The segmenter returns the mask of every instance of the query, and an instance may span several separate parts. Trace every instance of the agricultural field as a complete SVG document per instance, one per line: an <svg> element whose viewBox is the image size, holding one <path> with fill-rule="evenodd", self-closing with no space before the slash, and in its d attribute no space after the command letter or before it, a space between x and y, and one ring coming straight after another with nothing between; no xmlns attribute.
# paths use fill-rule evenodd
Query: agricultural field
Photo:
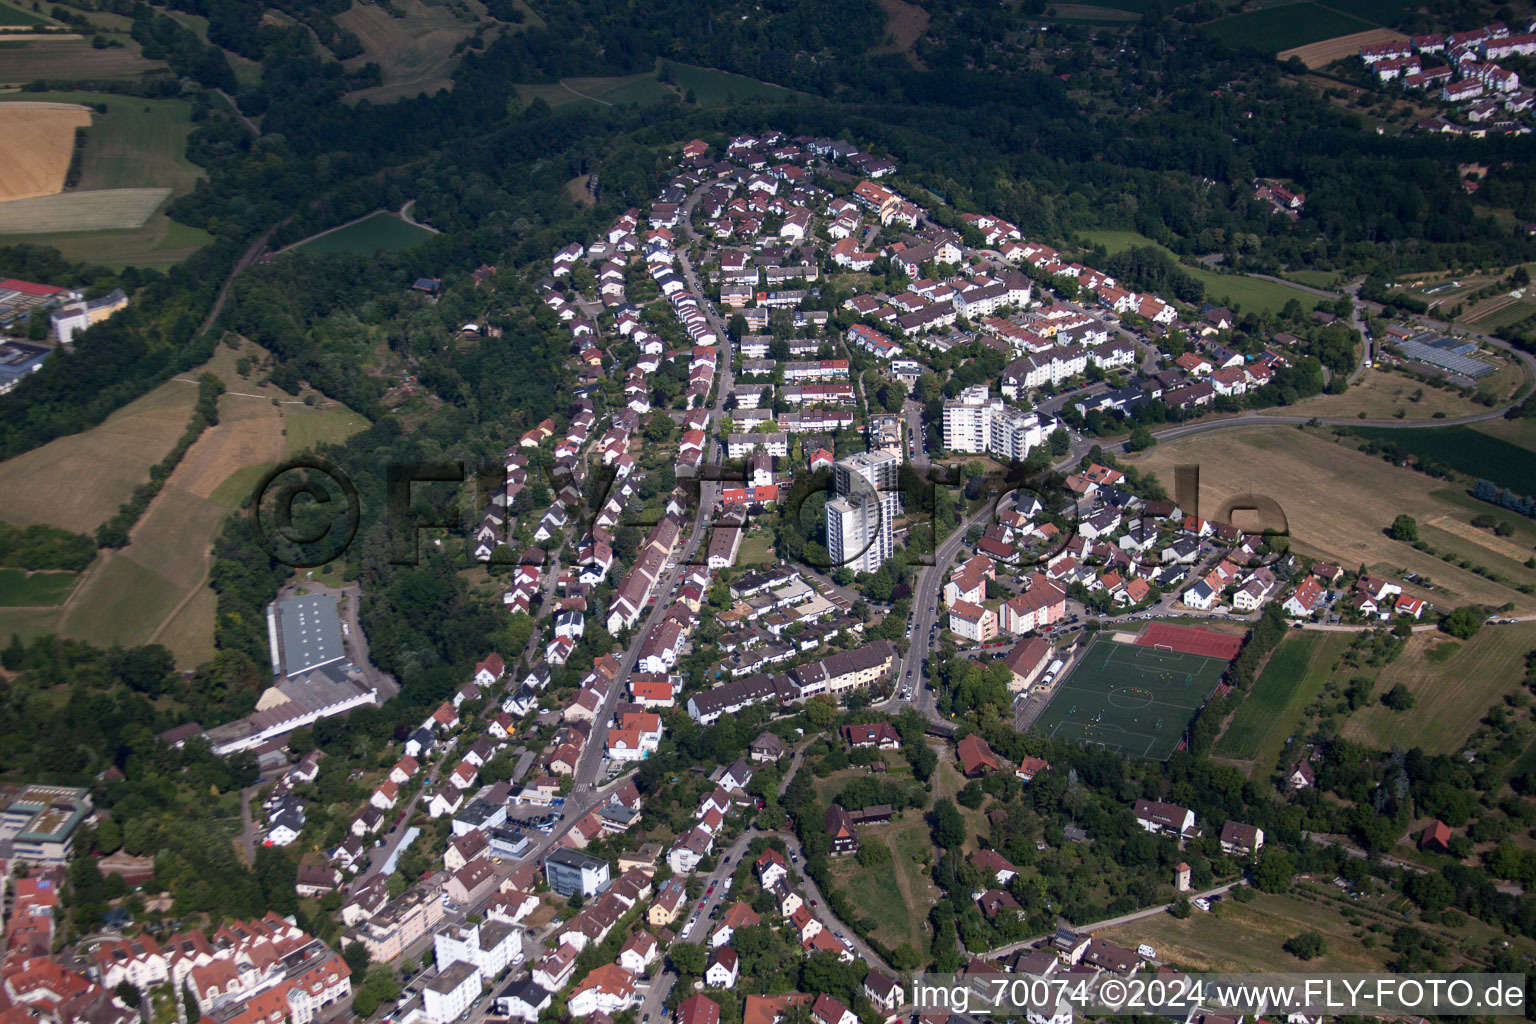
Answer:
<svg viewBox="0 0 1536 1024"><path fill-rule="evenodd" d="M7 140L7 145L0 153L0 202L50 195L62 190L73 153L77 129L90 126L92 112L80 105L46 102L8 102L0 105L0 132Z"/></svg>
<svg viewBox="0 0 1536 1024"><path fill-rule="evenodd" d="M190 102L177 99L146 100L107 94L65 93L51 95L81 103L105 102L109 110L104 114L94 114L86 143L79 189L113 189L133 187L168 187L176 197L190 192L205 172L186 158L186 141L192 129Z"/></svg>
<svg viewBox="0 0 1536 1024"><path fill-rule="evenodd" d="M25 221L8 225L10 204L0 205L0 245L26 242L57 247L68 258L118 267L134 265L168 268L210 242L212 237L200 229L174 222L160 210L163 199L189 193L204 172L185 158L186 139L191 130L191 105L184 100L149 100L97 93L50 93L58 101L82 104L105 103L107 113L92 113L82 157L82 176L76 189L46 199L33 209L18 203L16 218L25 215Z"/></svg>
<svg viewBox="0 0 1536 1024"><path fill-rule="evenodd" d="M362 219L336 229L315 236L293 247L307 254L320 255L343 252L369 254L382 250L395 251L406 249L432 236L432 231L408 223L393 213L380 211Z"/></svg>
<svg viewBox="0 0 1536 1024"><path fill-rule="evenodd" d="M1256 757L1262 740L1295 684L1306 672L1321 646L1325 634L1313 632L1287 636L1270 656L1264 668L1215 745L1215 751L1218 755L1247 759Z"/></svg>
<svg viewBox="0 0 1536 1024"><path fill-rule="evenodd" d="M140 229L38 233L0 237L0 246L22 242L56 248L69 260L94 263L118 270L130 265L165 270L181 262L212 241L214 237L205 230L175 222L163 213L155 213Z"/></svg>
<svg viewBox="0 0 1536 1024"><path fill-rule="evenodd" d="M89 432L64 438L0 465L0 488L19 495L25 504L9 503L3 513L19 524L42 521L88 532L114 511L184 431L196 393L195 377L207 370L223 378L228 390L220 399L220 420L196 441L132 531L126 548L102 553L59 611L27 617L0 611L0 633L10 628L60 632L74 638L129 644L162 642L175 653L179 667L190 668L211 656L215 601L206 584L212 539L227 513L240 505L265 470L287 455L326 440L339 441L367 425L364 418L336 404L314 408L274 387L240 377L235 366L243 355L260 364L267 353L244 341L235 349L222 344L208 364L156 389ZM57 488L61 458L77 478L96 481L95 488ZM13 517L19 506L30 518Z"/></svg>
<svg viewBox="0 0 1536 1024"><path fill-rule="evenodd" d="M1350 634L1313 632L1289 634L1274 652L1214 747L1219 756L1250 760L1261 770L1275 763L1287 737L1294 731L1304 710L1321 691L1339 657L1349 644Z"/></svg>
<svg viewBox="0 0 1536 1024"><path fill-rule="evenodd" d="M1536 418L1528 417L1514 420L1501 418L1480 422L1472 427L1478 432L1518 446L1528 451L1536 452Z"/></svg>
<svg viewBox="0 0 1536 1024"><path fill-rule="evenodd" d="M23 569L0 569L0 607L52 607L61 604L71 593L79 576L77 572L59 571L45 571L29 572Z"/></svg>
<svg viewBox="0 0 1536 1024"><path fill-rule="evenodd" d="M81 36L32 36L24 40L7 39L0 50L0 86L18 86L37 79L56 78L66 74L70 79L87 80L116 79L139 79L144 73L164 69L164 62L147 60L130 47L95 49Z"/></svg>
<svg viewBox="0 0 1536 1024"><path fill-rule="evenodd" d="M162 575L119 552L108 552L103 555L55 622L54 629L69 638L87 640L101 646L116 644L130 646L148 643L162 621L176 610L185 593ZM188 669L194 665L178 662Z"/></svg>
<svg viewBox="0 0 1536 1024"><path fill-rule="evenodd" d="M1356 417L1363 411L1366 421L1389 422L1400 419L1396 414L1401 411L1403 423L1423 422L1427 425L1437 419L1456 418L1488 412L1488 408L1464 398L1457 392L1427 386L1413 379L1385 368L1373 367L1364 370L1345 393L1334 395L1322 394L1301 400L1283 411L1289 414L1342 420Z"/></svg>
<svg viewBox="0 0 1536 1024"><path fill-rule="evenodd" d="M383 84L349 94L349 103L365 98L376 104L452 88L451 76L458 60L453 51L459 43L480 28L491 26L485 37L489 43L500 28L491 20L478 0L467 0L471 14L465 18L447 5L428 4L418 0L397 0L393 7L405 15L397 18L377 4L355 4L333 18L337 25L358 35L366 52L343 63L353 71L372 61L381 64Z"/></svg>
<svg viewBox="0 0 1536 1024"><path fill-rule="evenodd" d="M1210 914L1196 911L1183 921L1164 914L1095 932L1098 936L1134 948L1142 942L1154 946L1160 961L1187 970L1267 973L1282 970L1317 972L1379 972L1394 955L1389 943L1378 936L1370 947L1361 941L1371 924L1385 924L1388 930L1406 921L1394 906L1397 897L1389 894L1369 895L1357 901L1333 891L1320 880L1301 883L1286 894L1257 893L1252 901L1244 904L1225 897ZM1413 925L1444 941L1449 951L1447 967L1483 963L1504 938L1474 921L1454 930L1415 921ZM1304 963L1283 949L1286 940L1308 930L1323 934L1327 947L1322 955ZM1510 936L1510 944L1523 951L1530 941Z"/></svg>
<svg viewBox="0 0 1536 1024"><path fill-rule="evenodd" d="M1495 333L1532 317L1536 315L1536 299L1531 296L1529 290L1525 290L1519 299L1508 294L1483 301L1465 312L1456 322L1483 332Z"/></svg>
<svg viewBox="0 0 1536 1024"><path fill-rule="evenodd" d="M1304 2L1260 9L1211 21L1200 26L1200 31L1231 46L1247 48L1273 54L1377 27L1372 22L1317 3Z"/></svg>
<svg viewBox="0 0 1536 1024"><path fill-rule="evenodd" d="M52 24L51 20L40 13L26 10L10 4L0 3L0 28L11 30L18 28L35 28Z"/></svg>
<svg viewBox="0 0 1536 1024"><path fill-rule="evenodd" d="M0 492L6 496L0 507L0 518L19 526L46 523L76 532L91 533L117 510L136 486L148 479L150 467L164 457L184 431L196 397L196 386L171 380L121 408L92 429L64 437L0 463Z"/></svg>
<svg viewBox="0 0 1536 1024"><path fill-rule="evenodd" d="M1096 4L1056 3L1049 6L1046 16L1052 20L1067 23L1094 24L1122 24L1138 20L1140 16L1137 12Z"/></svg>
<svg viewBox="0 0 1536 1024"><path fill-rule="evenodd" d="M1284 61L1292 57L1298 58L1309 68L1320 68L1339 60L1356 55L1362 46L1378 45L1403 39L1403 34L1389 29L1377 28L1335 37L1286 50L1277 54L1277 60Z"/></svg>
<svg viewBox="0 0 1536 1024"><path fill-rule="evenodd" d="M1520 689L1525 656L1536 644L1536 623L1524 622L1512 625L1485 626L1470 640L1454 641L1443 634L1428 632L1415 634L1397 659L1380 671L1375 681L1378 694L1402 683L1415 697L1414 707L1398 713L1376 703L1353 712L1341 732L1347 738L1383 749L1396 745L1405 748L1420 747L1430 754L1456 754L1491 707L1505 694ZM1449 656L1437 655L1433 661L1428 653L1443 644L1452 644Z"/></svg>
<svg viewBox="0 0 1536 1024"><path fill-rule="evenodd" d="M170 195L170 188L122 188L62 193L0 203L0 235L28 235L64 230L93 231L135 229L144 226L154 212Z"/></svg>
<svg viewBox="0 0 1536 1024"><path fill-rule="evenodd" d="M1355 428L1355 432L1365 437L1393 442L1407 451L1476 478L1488 478L1503 487L1511 487L1524 493L1536 479L1536 452L1470 426L1454 426L1413 430L1394 430L1387 428Z"/></svg>
<svg viewBox="0 0 1536 1024"><path fill-rule="evenodd" d="M0 637L7 642L12 635L19 636L24 643L29 642L34 638L56 632L58 613L56 608L12 607L0 605Z"/></svg>
<svg viewBox="0 0 1536 1024"><path fill-rule="evenodd" d="M719 105L727 102L757 99L780 100L792 94L790 90L732 73L669 62L674 86L662 83L655 72L613 77L566 78L554 83L521 84L516 87L519 99L526 104L540 98L553 109L581 103L594 108L632 103L646 105L661 102L670 96L685 97L690 89L701 106Z"/></svg>
<svg viewBox="0 0 1536 1024"><path fill-rule="evenodd" d="M774 101L782 100L791 95L791 90L758 80L714 69L700 68L682 64L674 64L673 68L678 90L685 95L690 88L694 91L698 104L705 106L727 103L733 95L738 102L759 99Z"/></svg>
<svg viewBox="0 0 1536 1024"><path fill-rule="evenodd" d="M1201 467L1201 514L1215 515L1226 500L1257 490L1276 496L1285 513L1293 547L1301 553L1351 567L1362 565L1395 578L1410 570L1431 578L1435 585L1433 592L1409 586L1408 591L1444 609L1470 603L1498 606L1510 601L1522 612L1536 611L1535 599L1391 539L1383 532L1399 512L1425 522L1462 512L1462 506L1434 496L1444 483L1331 442L1324 436L1295 428L1254 426L1213 431L1160 444L1128 461L1170 483L1177 465L1195 463ZM1473 541L1459 539L1449 550L1478 564L1487 550Z"/></svg>

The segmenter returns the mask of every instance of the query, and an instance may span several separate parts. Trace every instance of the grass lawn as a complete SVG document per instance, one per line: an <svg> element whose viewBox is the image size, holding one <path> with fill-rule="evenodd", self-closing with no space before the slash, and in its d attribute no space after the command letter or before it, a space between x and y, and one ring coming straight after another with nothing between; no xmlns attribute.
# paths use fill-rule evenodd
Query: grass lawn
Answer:
<svg viewBox="0 0 1536 1024"><path fill-rule="evenodd" d="M1395 577L1412 570L1428 576L1436 586L1432 592L1409 586L1409 592L1443 608L1472 603L1499 606L1512 601L1518 611L1536 611L1536 600L1390 538L1383 531L1400 512L1427 523L1443 516L1464 514L1462 506L1435 497L1443 483L1333 443L1323 435L1290 427L1254 427L1232 428L1162 443L1130 460L1143 472L1154 472L1165 484L1173 481L1175 465L1198 463L1201 473L1201 515L1215 518L1224 503L1255 491L1272 495L1284 510L1293 547L1303 554L1348 566L1385 566ZM1475 562L1481 546L1465 539L1453 550Z"/></svg>
<svg viewBox="0 0 1536 1024"><path fill-rule="evenodd" d="M1301 303L1304 309L1313 309L1320 300L1318 296L1271 281L1261 280L1243 275L1224 275L1202 268L1181 264L1181 268L1204 283L1208 298L1247 311L1279 312L1292 298ZM1120 230L1096 230L1079 233L1083 239L1095 245L1102 245L1111 255L1132 247L1149 246L1159 249L1175 261L1180 260L1177 254L1139 232Z"/></svg>
<svg viewBox="0 0 1536 1024"><path fill-rule="evenodd" d="M1286 413L1334 419L1349 419L1364 411L1366 420L1387 421L1397 419L1397 412L1402 411L1402 421L1432 424L1436 418L1451 418L1486 412L1486 408L1476 404L1454 392L1426 386L1403 375L1374 366L1364 372L1344 394L1331 395L1323 394L1304 399L1287 408Z"/></svg>
<svg viewBox="0 0 1536 1024"><path fill-rule="evenodd" d="M1311 293L1279 283L1238 274L1221 274L1201 268L1184 266L1184 270L1204 283L1208 299L1226 304L1236 311L1278 313L1290 300L1296 300L1304 310L1314 309L1323 298Z"/></svg>
<svg viewBox="0 0 1536 1024"><path fill-rule="evenodd" d="M380 211L363 219L300 243L297 247L300 252L317 255L344 252L371 254L379 250L394 251L406 249L432 236L432 232L408 223L393 213Z"/></svg>
<svg viewBox="0 0 1536 1024"><path fill-rule="evenodd" d="M1176 261L1180 258L1176 253L1150 238L1137 232L1122 230L1092 230L1078 233L1085 241L1097 245L1101 245L1112 255L1129 248L1141 246L1151 246L1159 249Z"/></svg>
<svg viewBox="0 0 1536 1024"><path fill-rule="evenodd" d="M1321 647L1325 633L1310 632L1289 634L1271 655L1257 680L1215 745L1215 752L1220 755L1247 759L1255 757L1264 738L1301 677L1306 674Z"/></svg>
<svg viewBox="0 0 1536 1024"><path fill-rule="evenodd" d="M1288 636L1272 656L1215 747L1219 755L1253 760L1261 770L1277 762L1289 736L1295 731L1304 711L1318 695L1331 675L1338 658L1349 645L1352 635L1341 633L1297 632Z"/></svg>
<svg viewBox="0 0 1536 1024"><path fill-rule="evenodd" d="M1411 453L1451 467L1472 477L1486 478L1503 487L1512 487L1522 492L1528 491L1536 477L1536 450L1531 450L1468 426L1454 426L1408 431L1385 428L1358 428L1356 432L1368 438L1392 441Z"/></svg>
<svg viewBox="0 0 1536 1024"><path fill-rule="evenodd" d="M29 606L48 607L62 604L73 589L79 576L77 572L61 571L40 571L28 573L25 569L0 569L0 606L23 607Z"/></svg>
<svg viewBox="0 0 1536 1024"><path fill-rule="evenodd" d="M750 529L742 541L737 560L737 566L770 564L775 558L773 534L765 525L758 525L755 529Z"/></svg>
<svg viewBox="0 0 1536 1024"><path fill-rule="evenodd" d="M942 753L934 776L936 796L951 799L965 822L967 835L965 849L968 854L978 849L976 836L989 834L989 827L986 821L984 809L970 809L959 803L954 797L969 781L960 772L952 751Z"/></svg>
<svg viewBox="0 0 1536 1024"><path fill-rule="evenodd" d="M1352 638L1352 634L1328 633L1317 651L1306 672L1292 689L1276 716L1260 746L1256 761L1258 768L1277 763L1288 739L1299 725L1305 711L1319 695L1330 677L1339 658L1348 647Z"/></svg>
<svg viewBox="0 0 1536 1024"><path fill-rule="evenodd" d="M892 852L892 863L874 868L861 868L855 856L831 859L829 868L838 888L860 912L861 918L871 918L875 926L869 930L874 937L891 948L907 942L920 951L927 951L927 916L934 901L943 895L934 887L924 862L931 854L930 830L918 809L907 809L901 818L886 825L860 828L861 841L884 843Z"/></svg>
<svg viewBox="0 0 1536 1024"><path fill-rule="evenodd" d="M1536 622L1485 627L1436 665L1427 656L1429 651L1449 638L1439 633L1421 633L1411 637L1404 652L1376 676L1376 693L1382 693L1401 682L1415 697L1414 707L1397 713L1377 703L1357 710L1347 721L1341 733L1347 738L1385 749L1397 745L1406 749L1417 746L1432 754L1457 753L1490 707L1506 693L1519 689L1525 656L1536 644Z"/></svg>
<svg viewBox="0 0 1536 1024"><path fill-rule="evenodd" d="M1267 972L1282 971L1357 972L1380 971L1391 952L1386 941L1368 949L1354 935L1358 929L1343 918L1340 905L1310 900L1295 894L1260 894L1251 903L1240 904L1228 896L1210 913L1195 911L1183 921L1166 914L1099 931L1095 935L1134 948L1142 942L1154 947L1161 962L1192 971ZM1324 934L1327 948L1323 955L1305 963L1283 950L1284 941L1309 929Z"/></svg>
<svg viewBox="0 0 1536 1024"><path fill-rule="evenodd" d="M1324 270L1292 270L1280 275L1296 282L1313 287L1325 289L1331 288L1334 280L1338 276L1336 271Z"/></svg>
<svg viewBox="0 0 1536 1024"><path fill-rule="evenodd" d="M284 419L285 443L285 456L292 456L325 444L339 444L369 425L367 418L337 403L324 408L314 408L306 406L289 406Z"/></svg>

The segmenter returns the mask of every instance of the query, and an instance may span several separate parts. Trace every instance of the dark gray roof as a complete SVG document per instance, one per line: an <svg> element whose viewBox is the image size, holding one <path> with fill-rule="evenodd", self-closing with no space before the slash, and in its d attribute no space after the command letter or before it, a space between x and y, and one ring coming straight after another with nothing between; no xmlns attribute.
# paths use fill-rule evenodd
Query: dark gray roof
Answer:
<svg viewBox="0 0 1536 1024"><path fill-rule="evenodd" d="M281 641L282 668L288 675L294 676L341 659L345 656L335 598L312 594L288 598L276 604L277 623Z"/></svg>

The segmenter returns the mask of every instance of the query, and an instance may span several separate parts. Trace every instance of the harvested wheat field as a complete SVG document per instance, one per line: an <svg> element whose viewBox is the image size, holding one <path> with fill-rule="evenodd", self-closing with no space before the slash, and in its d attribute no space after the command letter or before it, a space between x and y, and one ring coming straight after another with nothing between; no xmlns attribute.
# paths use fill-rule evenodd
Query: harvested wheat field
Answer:
<svg viewBox="0 0 1536 1024"><path fill-rule="evenodd" d="M24 234L131 229L141 227L173 190L167 188L120 188L55 194L0 203L0 234Z"/></svg>
<svg viewBox="0 0 1536 1024"><path fill-rule="evenodd" d="M1294 56L1300 58L1307 67L1315 69L1356 54L1362 46L1376 45L1403 40L1408 37L1391 29L1378 28L1334 37L1280 52L1277 59L1284 61Z"/></svg>
<svg viewBox="0 0 1536 1024"><path fill-rule="evenodd" d="M62 190L73 153L76 129L89 126L91 122L90 110L80 105L43 102L8 102L0 105L0 136L6 139L5 147L0 147L0 202L52 195Z"/></svg>
<svg viewBox="0 0 1536 1024"><path fill-rule="evenodd" d="M202 499L210 498L219 485L242 468L277 462L284 454L283 414L266 401L257 401L239 396L229 396L220 402L220 422L207 430L191 448L173 476L174 482L191 494ZM249 390L245 382L237 382L230 389L240 391Z"/></svg>
<svg viewBox="0 0 1536 1024"><path fill-rule="evenodd" d="M101 424L77 434L68 435L0 463L0 518L19 526L44 523L79 532L91 532L129 498L134 488L148 479L150 467L164 457L185 430L197 393L195 386L169 381L111 414Z"/></svg>
<svg viewBox="0 0 1536 1024"><path fill-rule="evenodd" d="M1442 609L1473 603L1498 607L1510 601L1521 614L1536 610L1536 602L1528 595L1390 538L1385 530L1399 513L1407 513L1424 525L1465 514L1461 508L1434 495L1443 482L1335 444L1319 436L1288 427L1251 426L1208 432L1160 444L1127 461L1146 472L1154 472L1166 487L1174 480L1175 466L1194 464L1200 467L1200 515L1215 517L1226 500L1254 491L1268 494L1281 504L1287 520L1292 547L1300 553L1354 569L1363 564L1371 571L1398 579L1409 570L1434 581L1433 591L1406 585L1404 589ZM1486 563L1485 542L1446 532L1434 540L1435 546L1477 563ZM1511 583L1529 583L1536 575L1517 565L1508 569Z"/></svg>

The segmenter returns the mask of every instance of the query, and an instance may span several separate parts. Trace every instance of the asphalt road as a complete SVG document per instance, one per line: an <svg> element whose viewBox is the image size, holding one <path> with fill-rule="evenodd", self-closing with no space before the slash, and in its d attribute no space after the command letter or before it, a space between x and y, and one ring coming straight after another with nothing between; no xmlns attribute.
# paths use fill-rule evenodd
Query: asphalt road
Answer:
<svg viewBox="0 0 1536 1024"><path fill-rule="evenodd" d="M653 602L650 613L639 624L621 662L620 680L627 679L633 671L649 631L664 617L672 595L685 569L695 560L711 519L719 481L701 481L693 530L677 555L673 567L653 590ZM731 385L730 352L724 325L710 307L699 286L696 272L683 249L678 253L688 287L702 303L706 317L718 334L716 373L717 399L712 409L712 420L718 422ZM605 746L595 734L579 759L572 792L574 798L590 793L600 771ZM609 721L622 695L623 685L614 685L594 721L603 723ZM685 203L682 215L685 222L691 218L692 209L708 186L702 186ZM720 463L720 449L711 445L706 451L706 462Z"/></svg>

